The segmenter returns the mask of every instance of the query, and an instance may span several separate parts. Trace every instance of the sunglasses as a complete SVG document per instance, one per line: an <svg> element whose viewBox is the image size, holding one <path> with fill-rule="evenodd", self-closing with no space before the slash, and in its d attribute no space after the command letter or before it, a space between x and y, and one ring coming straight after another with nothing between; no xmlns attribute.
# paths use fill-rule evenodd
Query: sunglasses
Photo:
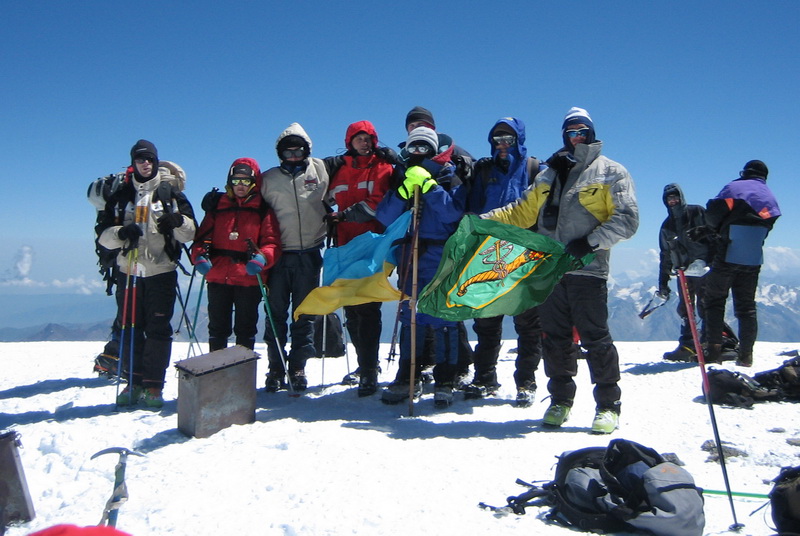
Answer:
<svg viewBox="0 0 800 536"><path fill-rule="evenodd" d="M252 184L252 179L248 178L232 178L230 182L234 186L242 185L247 186L253 185Z"/></svg>
<svg viewBox="0 0 800 536"><path fill-rule="evenodd" d="M302 148L289 148L282 150L282 155L285 159L289 159L293 157L300 158L304 156L305 149L301 147Z"/></svg>
<svg viewBox="0 0 800 536"><path fill-rule="evenodd" d="M144 158L138 157L140 158L135 158L134 162L137 164L143 164L146 162L153 164L154 160L153 158Z"/></svg>
<svg viewBox="0 0 800 536"><path fill-rule="evenodd" d="M513 146L516 142L516 136L508 134L509 135L498 135L492 136L492 139L496 145L504 144L508 146Z"/></svg>
<svg viewBox="0 0 800 536"><path fill-rule="evenodd" d="M587 137L591 129L587 128L581 128L583 129L572 130L568 130L567 129L566 134L569 138L582 137Z"/></svg>
<svg viewBox="0 0 800 536"><path fill-rule="evenodd" d="M427 154L432 151L431 147L426 144L420 144L418 145L410 145L406 148L409 154Z"/></svg>

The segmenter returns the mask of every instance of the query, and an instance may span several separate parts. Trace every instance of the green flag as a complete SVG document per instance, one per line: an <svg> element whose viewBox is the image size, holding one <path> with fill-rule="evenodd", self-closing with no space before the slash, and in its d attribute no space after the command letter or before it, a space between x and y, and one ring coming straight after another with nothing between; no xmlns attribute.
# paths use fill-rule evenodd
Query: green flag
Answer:
<svg viewBox="0 0 800 536"><path fill-rule="evenodd" d="M462 219L456 232L447 240L437 272L432 281L421 292L417 307L418 311L447 320L459 321L471 318L483 318L505 315L513 316L543 302L565 272L576 269L592 260L594 255L589 255L578 261L564 252L564 246L559 242L537 233L495 221L481 219L474 215L467 215Z"/></svg>

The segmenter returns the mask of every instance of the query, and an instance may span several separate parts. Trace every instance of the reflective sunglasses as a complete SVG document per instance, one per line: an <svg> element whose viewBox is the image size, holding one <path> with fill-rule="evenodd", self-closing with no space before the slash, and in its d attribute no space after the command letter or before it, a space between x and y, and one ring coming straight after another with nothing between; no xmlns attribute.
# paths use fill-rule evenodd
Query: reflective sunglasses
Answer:
<svg viewBox="0 0 800 536"><path fill-rule="evenodd" d="M240 185L249 186L253 183L252 179L248 178L232 178L230 182L234 186Z"/></svg>
<svg viewBox="0 0 800 536"><path fill-rule="evenodd" d="M133 161L137 164L143 164L146 162L148 162L152 164L155 160L152 158L148 158L138 157Z"/></svg>
<svg viewBox="0 0 800 536"><path fill-rule="evenodd" d="M566 134L569 138L582 137L587 137L591 129L587 128L581 128L583 129L572 130L568 130L567 129Z"/></svg>
<svg viewBox="0 0 800 536"><path fill-rule="evenodd" d="M289 159L293 157L302 158L305 152L304 148L300 147L301 148L287 148L282 151L282 155L285 159Z"/></svg>
<svg viewBox="0 0 800 536"><path fill-rule="evenodd" d="M431 152L431 147L426 144L420 144L418 145L410 145L406 148L409 154L427 154Z"/></svg>
<svg viewBox="0 0 800 536"><path fill-rule="evenodd" d="M516 142L516 136L509 134L504 135L496 135L492 136L492 139L496 145L503 144L510 146L514 145Z"/></svg>

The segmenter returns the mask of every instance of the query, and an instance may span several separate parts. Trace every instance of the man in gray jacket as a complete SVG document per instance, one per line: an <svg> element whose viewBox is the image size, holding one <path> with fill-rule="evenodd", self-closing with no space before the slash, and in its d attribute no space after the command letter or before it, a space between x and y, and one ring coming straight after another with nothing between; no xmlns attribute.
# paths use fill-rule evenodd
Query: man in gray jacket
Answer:
<svg viewBox="0 0 800 536"><path fill-rule="evenodd" d="M594 252L595 258L583 267L567 273L539 309L544 335L544 358L551 403L543 418L543 426L560 427L569 416L576 391L574 377L577 373L578 349L573 343L573 325L577 329L586 352L594 389L596 412L591 431L595 433L612 433L618 426L620 408L619 367L618 353L608 329L607 286L610 248L621 240L630 238L638 228L639 218L633 183L628 171L620 164L601 155L602 143L595 138L594 125L587 111L580 108L571 108L562 125L563 147L548 159L548 169L538 174L533 185L521 199L488 213L484 217L525 228L530 228L565 244L566 252L579 260Z"/></svg>
<svg viewBox="0 0 800 536"><path fill-rule="evenodd" d="M285 387L285 372L281 357L290 330L291 336L291 349L287 357L290 380L295 391L303 391L308 387L304 369L307 359L315 356L313 318L303 314L287 328L290 303L293 311L319 283L322 260L321 250L326 235L325 210L324 201L329 183L329 175L323 160L311 157L312 141L301 125L293 123L278 136L276 148L281 164L262 173L261 194L275 212L280 226L282 255L270 272L268 302L277 334L267 318L265 336L268 347L269 370L266 381L266 392L275 392Z"/></svg>

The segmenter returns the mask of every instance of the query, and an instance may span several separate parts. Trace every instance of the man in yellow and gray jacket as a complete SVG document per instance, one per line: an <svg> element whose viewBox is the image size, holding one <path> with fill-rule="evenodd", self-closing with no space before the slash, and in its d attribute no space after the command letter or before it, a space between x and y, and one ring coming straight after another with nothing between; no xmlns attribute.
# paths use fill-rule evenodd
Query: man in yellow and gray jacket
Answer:
<svg viewBox="0 0 800 536"><path fill-rule="evenodd" d="M551 403L543 418L543 426L560 427L569 416L576 391L574 377L577 373L578 348L573 344L573 325L577 330L587 354L597 411L591 428L593 433L611 433L618 427L620 407L619 368L618 354L608 329L607 292L606 282L609 269L610 248L621 240L630 238L638 229L639 217L633 182L628 172L622 165L601 155L602 143L595 138L594 125L587 111L573 107L566 116L562 128L564 147L547 159L548 169L538 174L534 183L521 199L483 215L482 217L533 230L566 244L565 251L579 260L590 253L596 253L595 259L584 267L566 274L539 309L544 333L544 358Z"/></svg>

